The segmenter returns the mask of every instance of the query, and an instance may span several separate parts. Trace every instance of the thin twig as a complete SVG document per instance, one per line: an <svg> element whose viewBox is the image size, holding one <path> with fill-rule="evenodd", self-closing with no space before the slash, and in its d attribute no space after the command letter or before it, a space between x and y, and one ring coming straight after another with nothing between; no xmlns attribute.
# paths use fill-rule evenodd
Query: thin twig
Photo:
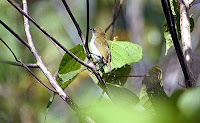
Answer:
<svg viewBox="0 0 200 123"><path fill-rule="evenodd" d="M106 33L110 27L114 24L118 17L123 4L124 0L120 0L120 3L119 8L115 17L113 20L105 30Z"/></svg>
<svg viewBox="0 0 200 123"><path fill-rule="evenodd" d="M191 81L192 79L192 77L190 76L188 67L184 58L184 56L180 45L179 42L177 35L177 32L176 32L174 19L170 5L170 4L169 0L161 0L162 5L166 20L167 20L167 22L170 32L174 46L179 60L184 76L186 81L185 80L186 87L192 87Z"/></svg>
<svg viewBox="0 0 200 123"><path fill-rule="evenodd" d="M86 41L84 36L79 25L76 20L71 11L68 5L65 0L62 0L62 2L65 7L65 8L67 11L75 26L79 35L79 37L80 37L83 44L85 48L87 55L87 56L90 61L90 54L88 46L89 45L85 43L87 42L88 44L88 38L87 40L87 41ZM89 32L89 1L87 0L87 17L88 15L87 20L87 35Z"/></svg>
<svg viewBox="0 0 200 123"><path fill-rule="evenodd" d="M65 0L62 0L63 4L65 7L67 11L75 26L82 41L84 45L87 55L88 58L91 64L91 66L95 66L92 58L90 54L88 44L85 43L89 41L85 41L84 35L83 34L81 30L79 25L73 15L68 5ZM91 69L93 73L94 73L102 87L107 94L110 98L111 100L111 95L107 86L105 82L102 77L101 77L99 73L95 67L92 67ZM87 0L87 21L89 21L89 0ZM88 26L87 24L87 31L90 31L89 30L89 22L87 22ZM86 32L88 33L90 32L88 32Z"/></svg>
<svg viewBox="0 0 200 123"><path fill-rule="evenodd" d="M22 66L20 63L11 61L4 60L0 60L0 62L1 62L12 65L18 66ZM40 67L36 64L32 63L24 63L27 67L32 68L38 68Z"/></svg>
<svg viewBox="0 0 200 123"><path fill-rule="evenodd" d="M146 75L112 75L115 77L146 77L151 75L148 74L144 74Z"/></svg>
<svg viewBox="0 0 200 123"><path fill-rule="evenodd" d="M90 21L89 20L89 0L86 0L87 4L87 25L86 36L85 47L89 48L88 43L89 34L89 30L90 26L89 25ZM88 54L90 55L90 53ZM90 57L92 56L88 56Z"/></svg>
<svg viewBox="0 0 200 123"><path fill-rule="evenodd" d="M5 43L4 44L10 51L14 57L17 63L18 62L20 65L21 63L21 67L22 66L28 70L30 74L31 73L34 77L35 78L46 88L55 93L56 93L58 92L54 89L50 87L40 80L31 70L27 67L25 63L24 63L20 60L18 60L17 56L15 54L12 50L7 44L7 43L0 38L1 42Z"/></svg>
<svg viewBox="0 0 200 123"><path fill-rule="evenodd" d="M87 67L88 68L92 69L93 67L89 65L85 62L80 59L70 51L66 48L59 42L51 35L40 25L30 16L27 14L19 7L11 0L6 0L14 7L22 14L28 18L30 22L31 21L36 27L38 27L39 30L43 32L43 34L44 34L48 37L60 47L67 53L77 61L81 64Z"/></svg>
<svg viewBox="0 0 200 123"><path fill-rule="evenodd" d="M113 12L114 10L113 14L114 12L113 17L113 21L114 23L112 25L112 29L110 35L110 40L113 40L113 37L115 24L114 20L116 16L117 2L117 0L115 0L114 3Z"/></svg>
<svg viewBox="0 0 200 123"><path fill-rule="evenodd" d="M190 9L193 5L198 4L200 3L200 0L191 0L189 1L190 7Z"/></svg>
<svg viewBox="0 0 200 123"><path fill-rule="evenodd" d="M30 48L29 44L18 35L10 28L0 19L0 24L2 25L12 34L20 41L22 41L20 42L26 46L26 47L30 49Z"/></svg>

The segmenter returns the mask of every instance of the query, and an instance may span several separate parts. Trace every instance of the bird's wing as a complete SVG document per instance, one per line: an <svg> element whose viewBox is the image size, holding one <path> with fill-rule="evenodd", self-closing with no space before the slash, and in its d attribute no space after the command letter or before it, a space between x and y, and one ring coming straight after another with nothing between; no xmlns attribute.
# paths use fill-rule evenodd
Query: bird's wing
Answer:
<svg viewBox="0 0 200 123"><path fill-rule="evenodd" d="M108 57L110 57L110 52L108 42L105 40L107 39L96 37L95 41L94 42L94 43L99 51L102 51L100 52L107 64L108 60ZM105 50L106 47L107 50Z"/></svg>

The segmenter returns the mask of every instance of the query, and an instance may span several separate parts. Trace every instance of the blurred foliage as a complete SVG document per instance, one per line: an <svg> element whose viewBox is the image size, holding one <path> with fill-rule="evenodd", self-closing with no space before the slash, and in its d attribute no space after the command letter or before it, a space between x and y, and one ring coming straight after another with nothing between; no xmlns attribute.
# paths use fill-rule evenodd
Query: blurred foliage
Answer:
<svg viewBox="0 0 200 123"><path fill-rule="evenodd" d="M102 90L88 78L88 72L83 72L78 75L73 73L73 75L77 76L70 85L69 84L66 91L75 102L83 108L93 118L100 122L153 122L199 122L199 88L195 88L185 91L181 90L176 92L169 98L165 95L161 94L158 102L157 97L153 102L150 95L152 91L148 88L143 86L139 97L123 86L127 79L127 77L121 78L114 85L109 85L111 89L117 98L118 105L112 105L104 94L103 98L97 103L98 98L101 96ZM3 123L7 122L38 123L44 122L45 117L46 105L51 95L51 93L41 85L23 68L0 63L0 122ZM32 0L28 2L29 10L29 14L37 21L51 34L67 48L69 49L73 47L76 42L81 43L79 38L75 41L70 38L78 37L76 30L71 21L62 4L53 4L52 0ZM143 51L151 64L157 64L162 53L164 41L163 36L163 27L164 17L160 3L158 0L147 0L143 2L143 14L145 25L143 32L144 34L141 42L144 42ZM34 25L30 23L30 27L33 40L38 51L52 74L58 70L62 56L57 50L47 37L42 34ZM90 27L100 26L105 29L111 22L113 15L113 0L92 0L90 6ZM47 115L46 123L78 122L75 112L64 102L59 97L55 96L53 104ZM0 0L0 18L18 34L23 38L26 39L23 23L22 15L17 11L5 0ZM19 41L1 26L0 27L0 37L6 41L20 59L26 63L34 63L35 60L29 50L22 45ZM126 10L128 5L131 0L124 0L125 2L119 17L115 24L116 26L114 36L118 36L118 40L125 40L129 42L131 33L127 26ZM73 13L79 23L84 35L86 30L86 12L85 1L81 0L67 0ZM13 57L6 47L0 43L0 59L14 61ZM130 66L128 65L119 69L115 69L112 73L125 73L120 75L126 75L130 73ZM40 70L36 69L32 69L35 74L45 82L48 83L48 81ZM153 72L150 77L144 79L147 83L154 82L159 75ZM113 84L113 80L108 77L110 76L105 74L106 81ZM158 82L157 88L162 90L163 88L160 83L162 78ZM158 110L154 110L154 106L158 103ZM70 22L66 27L63 21ZM110 29L107 33L107 37L109 37ZM191 19L191 24L194 24L194 20ZM74 33L70 36L69 32L73 32ZM14 0L19 2L20 5L22 1ZM157 72L159 73L159 69L156 68ZM62 15L60 15L60 11L62 11Z"/></svg>

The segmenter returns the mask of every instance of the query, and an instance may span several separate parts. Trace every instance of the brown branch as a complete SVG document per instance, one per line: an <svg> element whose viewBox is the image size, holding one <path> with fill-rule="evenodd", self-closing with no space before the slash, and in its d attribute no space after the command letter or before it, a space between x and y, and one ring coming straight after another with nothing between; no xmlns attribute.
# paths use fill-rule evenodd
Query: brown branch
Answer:
<svg viewBox="0 0 200 123"><path fill-rule="evenodd" d="M62 2L65 7L65 8L73 22L76 28L80 38L81 38L81 40L85 48L87 55L88 59L91 60L91 57L89 56L91 56L89 51L88 42L89 28L89 1L87 0L87 32L86 39L88 40L85 40L85 38L80 28L80 27L72 13L68 5L65 0L62 0Z"/></svg>
<svg viewBox="0 0 200 123"><path fill-rule="evenodd" d="M146 75L112 75L115 77L146 77L151 75L148 74L144 74Z"/></svg>
<svg viewBox="0 0 200 123"><path fill-rule="evenodd" d="M89 35L89 27L90 29L89 22L90 22L89 19L89 0L86 0L87 4L87 24L86 37L85 46L88 50L89 51L88 41ZM91 57L89 52L88 56L89 54L89 57Z"/></svg>
<svg viewBox="0 0 200 123"><path fill-rule="evenodd" d="M191 0L189 1L190 7L190 9L193 5L198 4L200 3L200 0Z"/></svg>
<svg viewBox="0 0 200 123"><path fill-rule="evenodd" d="M117 0L115 0L114 3L113 12L114 10L113 14L114 12L113 17L113 22L116 16L117 2ZM114 33L115 21L112 25L112 29L110 35L110 40L113 40L113 35Z"/></svg>
<svg viewBox="0 0 200 123"><path fill-rule="evenodd" d="M100 75L95 66L92 58L90 54L88 44L85 43L89 41L85 41L84 35L83 34L81 30L79 25L73 15L68 5L65 0L62 0L63 4L65 7L67 11L75 26L82 41L86 51L87 55L88 58L91 64L91 66L94 66L91 69L93 73L94 73L97 78L103 89L107 94L110 98L110 99L112 98L108 88L105 82L101 76ZM89 30L89 0L87 0L87 34L90 32L88 32Z"/></svg>
<svg viewBox="0 0 200 123"><path fill-rule="evenodd" d="M22 14L30 20L28 21L30 21L37 27L38 27L39 30L43 32L43 34L44 34L48 37L55 43L60 47L67 53L77 61L81 64L87 67L88 68L92 69L93 67L89 65L85 62L80 59L70 51L66 48L59 42L51 35L40 25L30 16L27 14L19 7L11 0L6 0L14 7Z"/></svg>
<svg viewBox="0 0 200 123"><path fill-rule="evenodd" d="M120 3L119 8L115 17L113 20L105 30L106 33L110 27L114 24L118 17L123 4L124 0L120 0Z"/></svg>
<svg viewBox="0 0 200 123"><path fill-rule="evenodd" d="M83 34L78 23L77 22L70 9L68 5L65 0L62 0L63 3L67 11L75 26L78 32L79 36L80 36L83 43L84 45L85 43L85 39Z"/></svg>
<svg viewBox="0 0 200 123"><path fill-rule="evenodd" d="M20 65L21 63L21 67L22 66L28 70L30 74L34 76L34 79L35 77L38 81L39 82L46 88L55 93L57 93L57 91L47 85L38 78L26 65L27 64L23 63L20 59L19 61L17 57L15 54L12 50L7 44L7 43L0 38L1 42L7 47L14 57L17 63L18 62Z"/></svg>
<svg viewBox="0 0 200 123"><path fill-rule="evenodd" d="M174 15L173 17L172 11L171 9L169 0L161 0L162 5L165 16L169 29L172 39L177 55L182 69L184 76L186 81L185 82L186 87L192 87L192 80L193 82L192 78L189 73L189 69L186 63L181 47L179 43L179 42L175 26Z"/></svg>
<svg viewBox="0 0 200 123"><path fill-rule="evenodd" d="M36 49L32 40L32 38L29 27L28 19L24 16L23 15L24 19L24 23L25 31L28 41L31 51L31 52L34 56L37 62L37 64L42 71L45 75L53 87L59 94L59 95L63 95L66 96L66 95L55 79L54 79L52 75L44 64L39 54ZM23 0L23 6L24 12L27 14L28 13L27 2L26 0Z"/></svg>
<svg viewBox="0 0 200 123"><path fill-rule="evenodd" d="M11 61L1 60L0 61L1 62L12 65L18 66L22 66L20 63ZM32 68L38 68L40 67L36 64L32 63L24 63L27 67Z"/></svg>
<svg viewBox="0 0 200 123"><path fill-rule="evenodd" d="M29 44L18 35L10 28L0 19L0 24L3 26L12 34L20 41L22 41L20 42L26 46L26 47L30 49L30 48Z"/></svg>

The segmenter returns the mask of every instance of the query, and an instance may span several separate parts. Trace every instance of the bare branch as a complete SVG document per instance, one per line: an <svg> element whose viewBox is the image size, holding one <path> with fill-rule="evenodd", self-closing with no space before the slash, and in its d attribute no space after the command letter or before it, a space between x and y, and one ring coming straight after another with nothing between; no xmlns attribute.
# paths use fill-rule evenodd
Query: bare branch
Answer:
<svg viewBox="0 0 200 123"><path fill-rule="evenodd" d="M19 7L11 0L6 0L14 7L22 14L26 17L37 27L39 27L37 28L41 30L39 31L41 31L54 42L60 47L67 53L77 61L81 64L87 67L88 68L92 69L93 67L89 65L85 62L80 59L70 51L66 48L52 36L40 25L30 16L27 14Z"/></svg>
<svg viewBox="0 0 200 123"><path fill-rule="evenodd" d="M189 5L190 3L190 7L191 7L196 4L200 3L200 0L190 0Z"/></svg>
<svg viewBox="0 0 200 123"><path fill-rule="evenodd" d="M148 74L144 74L146 75L112 75L115 77L146 77L151 75Z"/></svg>
<svg viewBox="0 0 200 123"><path fill-rule="evenodd" d="M28 19L24 16L23 15L24 19L24 22L25 30L29 45L31 49L31 51L35 58L36 58L37 64L42 71L45 75L53 87L54 88L55 88L59 95L61 95L65 97L66 97L66 95L62 88L61 88L57 82L53 77L52 75L44 64L41 58L36 49L32 40L31 34L30 33ZM23 0L23 7L24 11L27 15L28 12L27 7L27 1L25 0Z"/></svg>
<svg viewBox="0 0 200 123"><path fill-rule="evenodd" d="M0 37L0 39L4 44L10 51L14 57L16 61L29 71L29 73L31 73L42 85L51 91L55 93L57 93L57 91L51 88L43 82L30 70L26 65L27 64L25 64L20 60L18 60L17 56L15 54L12 50L6 43L7 42L3 41Z"/></svg>
<svg viewBox="0 0 200 123"><path fill-rule="evenodd" d="M124 0L120 0L120 3L119 8L115 17L113 20L105 30L106 33L110 27L114 24L118 17L123 4Z"/></svg>
<svg viewBox="0 0 200 123"><path fill-rule="evenodd" d="M167 20L167 22L169 29L172 39L177 55L182 69L184 75L186 82L185 80L186 87L192 87L191 81L192 83L192 78L189 73L189 69L186 63L181 47L179 43L178 37L177 36L177 32L176 32L174 19L170 5L170 4L169 0L161 0L162 5L166 20Z"/></svg>
<svg viewBox="0 0 200 123"><path fill-rule="evenodd" d="M117 2L117 0L114 0L114 4L113 9L114 13L113 11L114 14L113 15L113 22L116 16ZM114 33L115 21L112 25L112 29L110 35L110 40L113 40L113 35Z"/></svg>
<svg viewBox="0 0 200 123"><path fill-rule="evenodd" d="M22 41L20 42L26 46L26 47L30 49L30 48L29 44L18 35L10 28L0 19L0 21L1 25L2 25L12 34L20 41Z"/></svg>
<svg viewBox="0 0 200 123"><path fill-rule="evenodd" d="M180 11L180 21L181 35L182 45L184 57L185 60L189 70L189 74L191 77L191 81L190 79L192 86L195 85L194 73L193 70L194 70L193 63L193 56L192 45L191 38L190 27L189 10L189 5L190 5L188 0L179 0L178 3L179 1Z"/></svg>
<svg viewBox="0 0 200 123"><path fill-rule="evenodd" d="M1 62L12 65L18 66L22 66L20 63L11 61L1 60L0 61ZM36 64L32 63L24 63L27 67L32 68L38 68L40 67Z"/></svg>
<svg viewBox="0 0 200 123"><path fill-rule="evenodd" d="M89 18L89 0L86 0L87 4L87 26L86 35L85 48L86 46L88 50L89 49L88 42L89 34L89 30L90 26L89 28L89 21L90 23ZM88 54L90 55L90 53ZM90 57L91 56L89 56L89 57Z"/></svg>
<svg viewBox="0 0 200 123"><path fill-rule="evenodd" d="M78 32L79 36L80 36L83 43L84 45L85 43L85 39L83 34L78 23L77 22L70 9L68 5L65 0L62 0L63 3L67 11L75 26ZM89 3L88 2L88 4L89 4Z"/></svg>
<svg viewBox="0 0 200 123"><path fill-rule="evenodd" d="M89 28L89 1L87 0L87 35L86 36L87 40L85 40L85 38L80 28L80 27L72 13L68 5L65 0L62 0L62 2L66 9L76 28L80 38L81 38L81 40L85 48L87 55L88 59L92 62L91 56L89 51L88 42Z"/></svg>
<svg viewBox="0 0 200 123"><path fill-rule="evenodd" d="M89 51L88 42L87 44L85 43L89 41L85 41L84 35L83 34L81 30L79 25L73 15L68 5L65 0L62 0L63 3L67 11L75 26L82 41L86 51L88 59L89 59L91 66L95 66L92 58ZM102 87L107 94L110 98L111 100L111 95L107 86L105 82L102 77L101 77L99 73L95 67L92 67L91 69L93 73L94 73ZM87 36L89 32L88 33L89 29L89 0L87 0L87 33L86 37Z"/></svg>

